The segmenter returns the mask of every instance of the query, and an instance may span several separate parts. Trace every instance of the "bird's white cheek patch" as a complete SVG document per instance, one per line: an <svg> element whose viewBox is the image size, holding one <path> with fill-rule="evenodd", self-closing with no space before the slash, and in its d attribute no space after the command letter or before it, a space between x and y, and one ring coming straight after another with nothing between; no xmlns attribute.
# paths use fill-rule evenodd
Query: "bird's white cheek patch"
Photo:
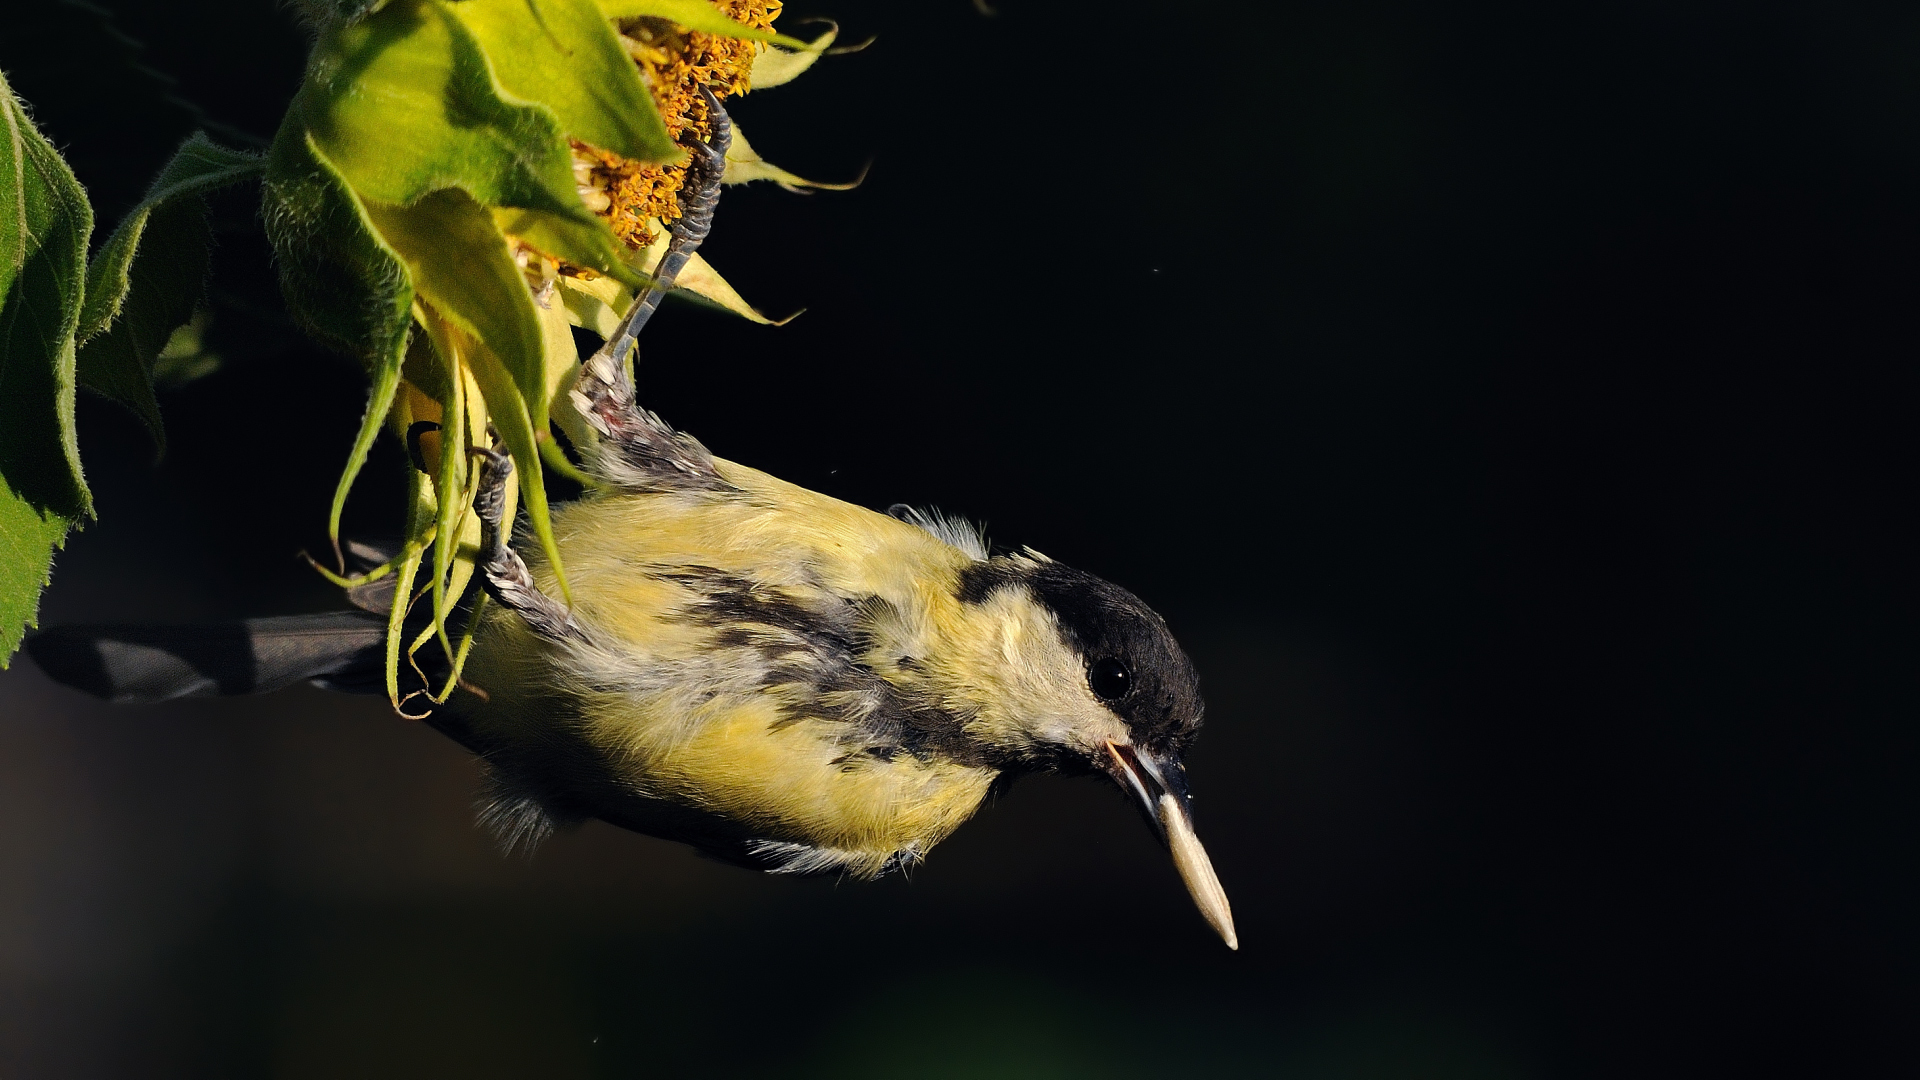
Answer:
<svg viewBox="0 0 1920 1080"><path fill-rule="evenodd" d="M1086 756L1097 758L1107 743L1123 744L1131 741L1131 734L1120 720L1097 708L1060 712L1061 719L1049 725L1043 737L1046 742L1072 749Z"/></svg>

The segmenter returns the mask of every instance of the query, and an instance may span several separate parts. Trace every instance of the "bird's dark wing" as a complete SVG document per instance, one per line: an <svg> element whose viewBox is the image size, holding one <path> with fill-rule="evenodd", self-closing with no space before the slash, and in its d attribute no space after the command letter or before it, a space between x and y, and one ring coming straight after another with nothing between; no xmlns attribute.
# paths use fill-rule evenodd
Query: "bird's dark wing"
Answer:
<svg viewBox="0 0 1920 1080"><path fill-rule="evenodd" d="M65 626L44 630L28 638L24 650L54 680L114 703L150 703L192 696L265 693L305 681L345 692L384 693L383 661L386 619L360 610L186 626Z"/></svg>
<svg viewBox="0 0 1920 1080"><path fill-rule="evenodd" d="M358 608L385 617L392 606L398 575L390 572L363 584L346 588L347 600ZM392 561L400 548L398 543L383 544L379 545L350 540L345 545L350 567L353 573L362 575Z"/></svg>

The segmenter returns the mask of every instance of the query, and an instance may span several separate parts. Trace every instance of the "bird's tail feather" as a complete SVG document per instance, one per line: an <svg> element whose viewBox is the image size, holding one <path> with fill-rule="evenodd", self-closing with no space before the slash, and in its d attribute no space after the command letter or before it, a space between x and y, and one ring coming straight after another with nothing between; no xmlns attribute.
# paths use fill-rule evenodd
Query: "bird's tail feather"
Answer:
<svg viewBox="0 0 1920 1080"><path fill-rule="evenodd" d="M383 693L386 618L359 610L264 618L215 624L182 626L71 626L50 628L30 636L24 649L52 679L113 703L150 703L184 697L265 693L308 680L327 689L358 693Z"/></svg>

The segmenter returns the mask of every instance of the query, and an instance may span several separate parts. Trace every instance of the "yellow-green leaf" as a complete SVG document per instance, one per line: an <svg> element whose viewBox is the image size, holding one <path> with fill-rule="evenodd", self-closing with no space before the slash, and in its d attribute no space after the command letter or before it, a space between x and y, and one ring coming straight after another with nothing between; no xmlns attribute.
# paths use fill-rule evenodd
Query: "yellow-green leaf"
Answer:
<svg viewBox="0 0 1920 1080"><path fill-rule="evenodd" d="M413 586L438 513L438 507L431 483L417 469L409 469L409 503L407 539L400 555L389 615L386 640L385 675L390 702L397 711L401 710L402 700L399 693L398 672L399 653L404 636L404 624L413 596Z"/></svg>
<svg viewBox="0 0 1920 1080"><path fill-rule="evenodd" d="M630 302L633 292L611 278L598 278L587 280L569 277L559 279L559 294L564 304L570 322L605 339L614 333L626 303Z"/></svg>
<svg viewBox="0 0 1920 1080"><path fill-rule="evenodd" d="M366 18L330 29L315 46L305 82L288 114L287 123L306 127L317 146L363 200L397 206L410 204L435 191L458 186L483 204L540 210L591 225L594 219L577 195L564 133L553 110L537 102L508 100L495 78L486 53L472 32L440 0L396 0Z"/></svg>
<svg viewBox="0 0 1920 1080"><path fill-rule="evenodd" d="M865 179L865 169L852 181L835 183L819 182L803 178L764 160L750 144L737 124L733 131L732 142L726 154L723 184L741 184L761 180L773 181L784 189L798 193L811 189L843 191L858 187Z"/></svg>
<svg viewBox="0 0 1920 1080"><path fill-rule="evenodd" d="M487 439L484 407L468 366L462 360L462 352L470 349L470 339L455 330L439 312L422 311L434 350L448 375L440 403L440 453L436 486L438 508L434 541L432 624L427 631L438 634L447 647L446 618L469 577L450 574L455 567L460 541L471 535L470 543L477 541L479 523L470 506L468 448ZM464 561L470 572L471 556Z"/></svg>
<svg viewBox="0 0 1920 1080"><path fill-rule="evenodd" d="M572 597L553 532L535 432L527 403L505 367L483 343L476 343L470 354L470 366L485 398L489 412L512 458L521 483L521 492L527 506L529 523L545 552L565 600L571 605Z"/></svg>
<svg viewBox="0 0 1920 1080"><path fill-rule="evenodd" d="M533 416L545 427L548 405L543 333L532 296L491 213L459 189L436 192L407 208L368 204L369 213L384 238L402 258L420 295L460 334L472 339L459 347L484 396L488 412L514 460L533 530L546 547L564 587L541 473Z"/></svg>
<svg viewBox="0 0 1920 1080"><path fill-rule="evenodd" d="M823 56L837 36L838 26L829 21L827 30L817 38L797 49L783 49L770 46L764 48L755 56L749 78L750 90L761 90L785 84L802 74Z"/></svg>
<svg viewBox="0 0 1920 1080"><path fill-rule="evenodd" d="M751 306L703 257L695 253L675 280L676 292L703 301L762 325L783 326L804 312L799 311L780 319L771 319Z"/></svg>
<svg viewBox="0 0 1920 1080"><path fill-rule="evenodd" d="M384 239L403 259L416 290L456 327L487 345L505 366L525 399L544 408L544 357L541 328L526 281L492 215L463 191L449 189L433 193L407 208L368 202L367 211Z"/></svg>
<svg viewBox="0 0 1920 1080"><path fill-rule="evenodd" d="M546 354L549 406L545 419L563 431L576 449L584 452L595 436L568 393L576 382L581 365L570 327L569 315L556 289L539 309ZM538 432L537 446L547 467L584 487L594 487L598 482L569 460L557 441L544 430ZM535 416L536 426L544 418Z"/></svg>
<svg viewBox="0 0 1920 1080"><path fill-rule="evenodd" d="M600 278L591 280L561 279L559 292L571 322L604 338L610 336L633 297L633 292L610 279ZM765 316L751 305L696 251L676 277L673 294L705 303L763 325L784 326L801 312L777 320ZM665 252L672 237L656 219L653 223L655 239L648 248L631 253L628 257L632 263L650 268L656 265Z"/></svg>
<svg viewBox="0 0 1920 1080"><path fill-rule="evenodd" d="M679 159L685 153L673 142L634 65L594 0L465 0L451 8L484 48L500 86L513 98L540 103L552 110L565 134L635 161L659 162Z"/></svg>
<svg viewBox="0 0 1920 1080"><path fill-rule="evenodd" d="M538 211L515 208L501 208L494 211L495 220L503 232L550 256L609 275L635 289L644 287L649 279L627 263L623 257L624 248L606 225L597 217L589 224Z"/></svg>
<svg viewBox="0 0 1920 1080"><path fill-rule="evenodd" d="M750 305L699 253L695 252L680 271L674 282L674 294L698 300L763 325L784 325L800 313L778 320L769 318ZM659 228L656 221L656 239L646 250L636 253L634 257L642 266L655 267L666 252L671 237L664 228ZM617 307L623 311L626 305L624 296L617 299Z"/></svg>

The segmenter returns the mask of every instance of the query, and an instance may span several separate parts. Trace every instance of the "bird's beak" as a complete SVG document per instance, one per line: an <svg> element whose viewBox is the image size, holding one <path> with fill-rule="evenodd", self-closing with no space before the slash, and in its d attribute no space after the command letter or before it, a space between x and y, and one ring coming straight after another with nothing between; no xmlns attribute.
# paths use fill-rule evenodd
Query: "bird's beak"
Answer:
<svg viewBox="0 0 1920 1080"><path fill-rule="evenodd" d="M1177 869L1204 918L1217 931L1231 950L1239 948L1229 902L1207 855L1193 829L1189 795L1182 763L1172 755L1158 756L1142 747L1108 743L1109 771L1120 786L1134 795L1172 854Z"/></svg>

